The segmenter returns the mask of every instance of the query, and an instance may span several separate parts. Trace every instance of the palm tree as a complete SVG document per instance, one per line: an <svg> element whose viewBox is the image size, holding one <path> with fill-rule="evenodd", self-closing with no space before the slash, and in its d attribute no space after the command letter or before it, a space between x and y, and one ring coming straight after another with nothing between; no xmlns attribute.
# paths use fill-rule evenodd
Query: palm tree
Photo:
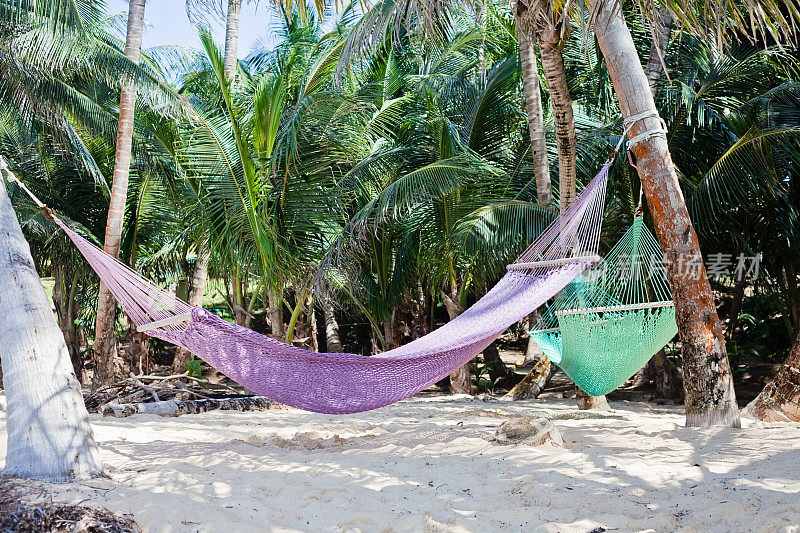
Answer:
<svg viewBox="0 0 800 533"><path fill-rule="evenodd" d="M226 16L226 34L224 58L224 73L232 85L235 81L238 64L239 19L241 12L242 0L229 0ZM187 303L195 307L202 306L207 284L210 255L208 248L208 238L200 237L196 245L196 257L192 272L189 288ZM185 370L186 364L194 355L186 349L179 348L173 361L173 370L178 374ZM191 2L187 2L188 7Z"/></svg>
<svg viewBox="0 0 800 533"><path fill-rule="evenodd" d="M5 303L0 309L0 341L2 345L3 384L8 398L7 413L8 447L4 475L59 481L90 478L101 474L102 466L80 389L62 333L54 319L50 306L2 179L0 179L0 286L0 299ZM11 176L4 160L0 160L0 174Z"/></svg>
<svg viewBox="0 0 800 533"><path fill-rule="evenodd" d="M570 25L568 5L562 5L556 2L547 0L533 0L527 11L527 28L534 28L540 48L542 69L547 85L552 107L559 166L559 204L562 210L572 203L576 194L576 168L577 146L573 104L570 94L563 56L561 50L569 33ZM523 73L524 79L529 78Z"/></svg>
<svg viewBox="0 0 800 533"><path fill-rule="evenodd" d="M104 250L115 257L119 255L128 189L134 122L135 105L137 89L134 80L128 79L123 81L120 96L118 127L113 177L105 239ZM95 372L96 383L106 383L116 376L117 342L115 327L116 319L116 304L110 292L101 282L98 300L97 317L94 348L97 355L97 366ZM135 64L139 63L144 22L145 0L130 0L125 48L125 56Z"/></svg>
<svg viewBox="0 0 800 533"><path fill-rule="evenodd" d="M696 426L724 425L738 427L740 423L723 333L714 303L714 297L702 262L698 239L687 210L665 137L656 135L646 138L632 147L641 181L656 227L656 233L668 264L667 270L676 305L676 312L682 344L687 425ZM642 117L633 123L630 132L631 137L661 130L660 119L650 90L650 86L619 4L610 0L587 2L594 14L594 29L625 118ZM690 260L701 262L697 277L685 275L681 266Z"/></svg>

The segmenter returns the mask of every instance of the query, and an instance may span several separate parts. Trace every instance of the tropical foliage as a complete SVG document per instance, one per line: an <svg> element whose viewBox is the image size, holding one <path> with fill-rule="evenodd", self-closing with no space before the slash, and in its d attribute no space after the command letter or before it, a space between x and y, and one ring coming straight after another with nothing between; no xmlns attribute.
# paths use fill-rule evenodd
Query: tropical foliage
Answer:
<svg viewBox="0 0 800 533"><path fill-rule="evenodd" d="M100 2L75 1L76 10L54 13L0 9L0 95L0 152L34 192L74 226L101 243L112 171L120 79L134 77L139 89L122 259L185 298L190 288L193 266L202 252L210 254L211 283L205 301L239 323L288 340L324 350L326 342L315 321L368 325L343 327L345 350L367 354L416 338L447 319L446 304L464 308L490 288L518 252L557 214L558 205L538 206L514 21L505 3L490 3L478 23L470 8L452 6L432 20L410 10L400 17L393 1L378 2L362 17L348 10L331 32L314 13L286 7L275 46L252 51L232 80L225 75L223 54L208 33L201 33L203 51L147 50L139 67L124 58L116 21ZM795 170L800 162L800 89L796 56L762 41L711 44L690 27L673 39L664 59L667 71L658 86L657 103L668 130L668 140L705 253L762 257L760 278L736 284L732 270L715 278L736 341L764 355L782 357L800 328L798 183ZM578 187L591 179L623 133L619 112L601 54L582 28L584 13L570 19L562 50L576 119ZM96 281L66 241L18 190L12 196L42 272L55 277L57 306L78 367L83 357L89 367ZM639 202L639 181L622 154L612 170L603 245L610 248L629 225ZM632 10L628 14L642 58L650 49L649 23ZM543 96L553 182L558 180L553 119L546 90ZM180 72L178 85L167 83L166 70ZM765 342L759 334L766 328L782 331ZM157 345L152 355L161 359L170 355Z"/></svg>

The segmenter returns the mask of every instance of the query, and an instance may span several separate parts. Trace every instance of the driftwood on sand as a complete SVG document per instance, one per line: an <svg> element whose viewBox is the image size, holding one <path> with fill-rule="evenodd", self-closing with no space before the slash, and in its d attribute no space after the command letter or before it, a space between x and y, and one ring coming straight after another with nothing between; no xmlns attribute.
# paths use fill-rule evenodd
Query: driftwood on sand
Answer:
<svg viewBox="0 0 800 533"><path fill-rule="evenodd" d="M120 418L131 416L135 414L153 414L161 416L179 416L185 414L195 414L215 410L228 410L247 411L280 408L280 404L264 397L258 396L254 397L227 398L219 399L178 400L143 403L129 403L125 404L111 403L104 405L102 409L102 415Z"/></svg>

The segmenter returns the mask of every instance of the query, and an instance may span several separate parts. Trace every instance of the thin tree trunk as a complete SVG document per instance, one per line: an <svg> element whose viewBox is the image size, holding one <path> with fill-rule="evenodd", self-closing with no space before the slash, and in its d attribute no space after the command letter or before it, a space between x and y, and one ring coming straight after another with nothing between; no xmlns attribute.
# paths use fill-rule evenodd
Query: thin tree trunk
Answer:
<svg viewBox="0 0 800 533"><path fill-rule="evenodd" d="M268 312L270 325L272 333L272 337L278 340L284 340L285 337L283 329L283 316L281 298L277 298L273 290L267 290L268 306Z"/></svg>
<svg viewBox="0 0 800 533"><path fill-rule="evenodd" d="M450 392L453 394L471 394L472 390L471 373L472 364L469 362L460 367L450 374ZM450 320L452 321L465 310L457 304L457 295L450 296L443 292L441 294Z"/></svg>
<svg viewBox="0 0 800 533"><path fill-rule="evenodd" d="M287 328L285 342L287 344L293 344L294 331L300 314L304 309L306 294L305 290L295 291L296 303Z"/></svg>
<svg viewBox="0 0 800 533"><path fill-rule="evenodd" d="M238 64L238 52L239 22L242 4L242 0L229 0L228 4L226 26L226 35L224 65L224 71L225 75L231 84L234 82Z"/></svg>
<svg viewBox="0 0 800 533"><path fill-rule="evenodd" d="M310 304L308 316L308 320L310 324L311 350L315 352L319 352L319 338L317 322L316 310L312 298L312 303Z"/></svg>
<svg viewBox="0 0 800 533"><path fill-rule="evenodd" d="M646 74L652 94L655 98L657 91L656 84L664 71L665 58L674 22L672 16L666 8L660 8L658 11L658 17L653 23L653 38L646 68Z"/></svg>
<svg viewBox="0 0 800 533"><path fill-rule="evenodd" d="M102 474L102 466L78 382L74 373L64 337L51 311L51 307L6 191L5 185L0 177L0 338L3 378L6 396L7 450L4 475L59 481L91 478Z"/></svg>
<svg viewBox="0 0 800 533"><path fill-rule="evenodd" d="M77 274L73 276L69 287L67 287L67 270L65 266L61 265L54 268L53 273L55 282L53 290L53 303L56 309L58 323L64 338L78 383L83 383L83 366L74 317L75 298L78 279Z"/></svg>
<svg viewBox="0 0 800 533"><path fill-rule="evenodd" d="M526 351L524 357L524 363L527 364L536 360L537 356L543 356L543 353L530 335L526 335L527 341ZM537 309L527 317L527 326L526 331L530 331L535 326L541 315Z"/></svg>
<svg viewBox="0 0 800 533"><path fill-rule="evenodd" d="M788 259L784 264L783 271L786 283L788 307L789 307L792 329L791 334L794 338L800 335L800 291L797 284L797 274L792 260Z"/></svg>
<svg viewBox="0 0 800 533"><path fill-rule="evenodd" d="M81 350L81 337L79 327L74 321L78 313L78 304L76 298L79 278L77 271L73 276L66 304L67 304L66 315L66 326L65 337L76 376L81 384L84 380L84 369Z"/></svg>
<svg viewBox="0 0 800 533"><path fill-rule="evenodd" d="M800 335L796 335L790 353L773 381L768 384L759 395L743 410L743 414L764 421L787 421L800 422Z"/></svg>
<svg viewBox="0 0 800 533"><path fill-rule="evenodd" d="M118 257L119 253L127 194L131 158L135 103L137 90L134 81L126 79L122 83L119 108L118 127L112 188L106 228L104 249L108 254ZM108 288L101 281L99 293L94 347L96 355L95 383L106 383L113 380L117 372L117 342L115 329L116 313L116 304ZM125 56L134 63L139 64L145 6L145 0L130 0L125 51Z"/></svg>
<svg viewBox="0 0 800 533"><path fill-rule="evenodd" d="M590 395L579 388L578 389L576 398L579 409L584 410L602 410L606 411L610 410L610 407L605 396L594 396Z"/></svg>
<svg viewBox="0 0 800 533"><path fill-rule="evenodd" d="M539 43L543 70L547 84L554 113L554 122L558 152L559 172L559 203L563 209L569 206L576 197L576 172L577 142L572 102L568 87L566 73L563 58L560 47L561 41L555 29L549 29L540 33Z"/></svg>
<svg viewBox="0 0 800 533"><path fill-rule="evenodd" d="M392 316L383 322L384 338L384 350L389 350L395 347L394 341L395 337L394 330L394 324L393 319L394 313L392 313Z"/></svg>
<svg viewBox="0 0 800 533"><path fill-rule="evenodd" d="M193 267L191 285L188 302L191 306L196 307L202 306L206 286L208 278L208 269L210 257L206 250L205 246L199 246L197 258ZM193 359L193 353L183 348L178 348L173 363L173 371L176 373L183 373L186 369L186 364Z"/></svg>
<svg viewBox="0 0 800 533"><path fill-rule="evenodd" d="M513 378L513 372L505 365L500 356L497 341L493 341L488 347L484 349L483 354L484 364L488 365L488 372L490 380L501 387Z"/></svg>
<svg viewBox="0 0 800 533"><path fill-rule="evenodd" d="M655 389L654 400L672 400L678 402L682 401L683 393L683 386L679 371L669 360L666 355L666 351L663 348L651 358L649 364L652 369L652 373L655 385Z"/></svg>
<svg viewBox="0 0 800 533"><path fill-rule="evenodd" d="M702 426L721 425L739 427L740 422L722 328L715 308L713 295L702 260L697 236L690 219L665 137L653 136L632 147L637 163L637 168L655 224L658 240L665 253L668 274L674 297L683 355L686 417L686 426ZM622 114L626 118L643 113L657 113L649 84L618 2L614 0L600 0L597 4L594 29L619 101ZM630 137L661 128L659 118L639 119L631 128ZM701 265L696 275L682 272L687 261L697 261Z"/></svg>
<svg viewBox="0 0 800 533"><path fill-rule="evenodd" d="M557 26L552 26L539 33L539 42L542 59L542 64L553 107L559 164L559 205L562 213L569 207L576 197L576 169L577 145L574 116L563 58L560 48L561 42ZM608 409L608 404L604 396L594 397L579 389L577 400L581 409ZM542 385L546 385L547 377Z"/></svg>
<svg viewBox="0 0 800 533"><path fill-rule="evenodd" d="M324 318L327 352L335 353L339 353L343 352L343 346L340 339L339 332L339 326L336 320L333 306L330 301L326 300L322 302L322 306Z"/></svg>
<svg viewBox="0 0 800 533"><path fill-rule="evenodd" d="M237 273L233 282L233 295L234 299L233 303L235 324L245 327L247 320L247 312L245 298L246 300L246 286L237 271Z"/></svg>
<svg viewBox="0 0 800 533"><path fill-rule="evenodd" d="M486 46L482 40L477 52L477 76L479 84L481 85L485 82L487 73L487 61L485 55ZM484 31L486 30L486 5L485 0L478 0L475 4L475 22L477 27Z"/></svg>
<svg viewBox="0 0 800 533"><path fill-rule="evenodd" d="M544 127L540 85L535 45L535 33L529 19L528 8L523 2L516 0L511 0L511 8L515 18L516 31L520 55L520 60L525 96L526 111L529 128L538 202L542 205L549 205L552 201L549 165Z"/></svg>
<svg viewBox="0 0 800 533"><path fill-rule="evenodd" d="M745 290L747 285L746 279L742 275L742 278L735 281L734 289L732 297L731 308L730 308L728 325L726 333L727 338L732 338L739 319L741 312Z"/></svg>

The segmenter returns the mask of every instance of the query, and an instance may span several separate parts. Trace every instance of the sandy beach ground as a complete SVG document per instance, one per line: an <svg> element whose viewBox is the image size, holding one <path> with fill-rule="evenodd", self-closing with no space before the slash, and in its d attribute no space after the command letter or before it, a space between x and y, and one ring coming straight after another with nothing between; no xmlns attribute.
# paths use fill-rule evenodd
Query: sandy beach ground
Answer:
<svg viewBox="0 0 800 533"><path fill-rule="evenodd" d="M371 412L344 416L319 415L292 409L257 412L215 412L171 418L143 415L122 419L91 417L109 478L62 485L27 483L56 501L107 508L119 514L131 514L144 530L161 532L334 531L446 531L450 532L515 531L800 531L800 424L764 424L746 420L744 429L686 429L681 407L651 407L641 403L611 402L615 418L555 420L565 447L498 444L491 439L506 416L576 413L573 400L552 399L513 403L469 397L424 396ZM0 457L5 455L5 414L0 412Z"/></svg>

